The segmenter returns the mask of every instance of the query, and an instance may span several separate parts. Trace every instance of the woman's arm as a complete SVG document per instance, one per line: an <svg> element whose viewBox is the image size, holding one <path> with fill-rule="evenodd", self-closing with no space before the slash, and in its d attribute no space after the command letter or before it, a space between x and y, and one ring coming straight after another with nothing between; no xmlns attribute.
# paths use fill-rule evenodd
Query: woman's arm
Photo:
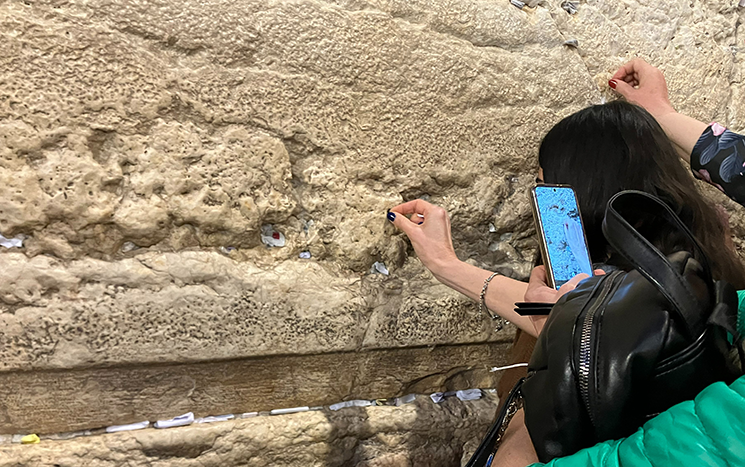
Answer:
<svg viewBox="0 0 745 468"><path fill-rule="evenodd" d="M407 234L419 258L440 282L478 302L485 280L493 273L459 260L456 255L452 243L450 222L446 211L442 208L418 199L393 207L388 214L388 219ZM536 337L543 327L546 317L522 316L514 312L515 302L549 302L554 303L564 294L576 288L577 284L589 276L585 274L577 275L564 284L558 291L548 287L545 268L539 265L532 272L528 283L501 276L495 276L490 282L484 299L487 307L501 317L513 323L531 336ZM595 270L595 274L604 274L603 270Z"/></svg>
<svg viewBox="0 0 745 468"><path fill-rule="evenodd" d="M452 243L450 222L446 211L442 208L418 199L393 207L388 215L388 219L408 236L419 258L440 282L478 302L484 282L492 273L459 260L456 255ZM492 312L509 321L532 336L537 336L538 332L530 317L523 317L514 312L515 304L524 300L527 283L499 275L490 281L485 298L486 305ZM416 221L410 220L409 215Z"/></svg>
<svg viewBox="0 0 745 468"><path fill-rule="evenodd" d="M691 164L691 154L700 136L706 129L707 125L691 117L676 112L672 112L655 118L658 122L675 146L682 159Z"/></svg>
<svg viewBox="0 0 745 468"><path fill-rule="evenodd" d="M715 123L709 125L687 116L677 113L669 102L667 86L662 72L641 59L635 59L621 67L610 80L609 85L629 101L643 107L654 116L675 146L683 159L689 162L696 177L704 180L718 188L740 204L745 204L745 136L736 134Z"/></svg>
<svg viewBox="0 0 745 468"><path fill-rule="evenodd" d="M530 318L521 316L514 312L515 303L523 301L528 284L503 276L497 275L490 282L484 300L490 311L511 322L532 336L537 336L538 332ZM467 296L476 302L480 301L480 294L484 281L493 273L456 259L446 264L441 264L430 269L438 281Z"/></svg>
<svg viewBox="0 0 745 468"><path fill-rule="evenodd" d="M708 126L693 118L677 113L669 101L669 95L667 85L663 73L658 69L650 65L642 59L634 59L621 67L613 76L608 84L628 101L644 108L655 118L673 143L684 160L690 162L690 156L700 136Z"/></svg>

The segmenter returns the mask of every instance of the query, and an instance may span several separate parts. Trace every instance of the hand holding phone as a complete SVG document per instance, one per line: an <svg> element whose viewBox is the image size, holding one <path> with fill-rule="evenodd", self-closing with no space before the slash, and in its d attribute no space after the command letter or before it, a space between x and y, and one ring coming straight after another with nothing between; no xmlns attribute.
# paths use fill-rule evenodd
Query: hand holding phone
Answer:
<svg viewBox="0 0 745 468"><path fill-rule="evenodd" d="M550 287L557 289L577 275L582 273L592 276L593 270L575 191L570 186L562 185L538 185L531 190L531 200L542 257L546 266L547 280Z"/></svg>

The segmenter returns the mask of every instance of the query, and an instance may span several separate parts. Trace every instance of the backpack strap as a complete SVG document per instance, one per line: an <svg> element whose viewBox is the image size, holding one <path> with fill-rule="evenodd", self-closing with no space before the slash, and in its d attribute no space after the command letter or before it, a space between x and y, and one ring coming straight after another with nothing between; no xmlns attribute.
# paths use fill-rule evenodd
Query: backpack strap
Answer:
<svg viewBox="0 0 745 468"><path fill-rule="evenodd" d="M510 392L498 416L486 435L466 465L466 467L485 467L490 465L491 460L498 449L502 438L512 418L515 414L522 406L522 385L526 379L523 377L518 381Z"/></svg>
<svg viewBox="0 0 745 468"><path fill-rule="evenodd" d="M721 281L717 281L715 287L716 305L706 324L720 328L728 333L732 338L732 346L737 348L739 360L739 365L741 373L745 373L745 351L743 348L743 337L738 327L739 307L739 299L738 294L734 287L728 283Z"/></svg>
<svg viewBox="0 0 745 468"><path fill-rule="evenodd" d="M690 338L695 338L702 333L706 325L706 317L700 313L703 305L691 292L688 284L659 250L630 224L626 216L629 212L646 214L665 220L687 238L694 251L692 252L703 268L706 281L711 284L711 270L703 251L694 236L670 207L660 199L647 193L638 191L624 191L615 195L609 200L602 226L603 232L610 245L624 257L668 299L683 320Z"/></svg>

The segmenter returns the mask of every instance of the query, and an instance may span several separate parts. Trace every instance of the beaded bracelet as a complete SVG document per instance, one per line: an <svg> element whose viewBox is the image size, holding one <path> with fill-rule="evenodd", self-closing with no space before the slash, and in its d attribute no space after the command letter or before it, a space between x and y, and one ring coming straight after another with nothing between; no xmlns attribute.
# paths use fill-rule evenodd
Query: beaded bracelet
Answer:
<svg viewBox="0 0 745 468"><path fill-rule="evenodd" d="M492 312L486 305L485 301L485 297L490 281L499 274L495 271L485 280L480 294L479 309L479 315L485 310L492 320L496 321L496 327L495 331L500 331L503 329L504 325L510 323Z"/></svg>

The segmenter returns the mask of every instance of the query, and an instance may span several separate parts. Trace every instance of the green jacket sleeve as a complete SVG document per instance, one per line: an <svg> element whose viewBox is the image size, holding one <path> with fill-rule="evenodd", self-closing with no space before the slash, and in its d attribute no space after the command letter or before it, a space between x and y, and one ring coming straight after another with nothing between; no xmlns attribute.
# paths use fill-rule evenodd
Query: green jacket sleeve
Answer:
<svg viewBox="0 0 745 468"><path fill-rule="evenodd" d="M621 440L604 442L567 457L555 459L545 465L537 464L533 466L745 466L745 387L745 375L729 386L721 382L710 385L693 400L678 404L649 421L633 435Z"/></svg>

